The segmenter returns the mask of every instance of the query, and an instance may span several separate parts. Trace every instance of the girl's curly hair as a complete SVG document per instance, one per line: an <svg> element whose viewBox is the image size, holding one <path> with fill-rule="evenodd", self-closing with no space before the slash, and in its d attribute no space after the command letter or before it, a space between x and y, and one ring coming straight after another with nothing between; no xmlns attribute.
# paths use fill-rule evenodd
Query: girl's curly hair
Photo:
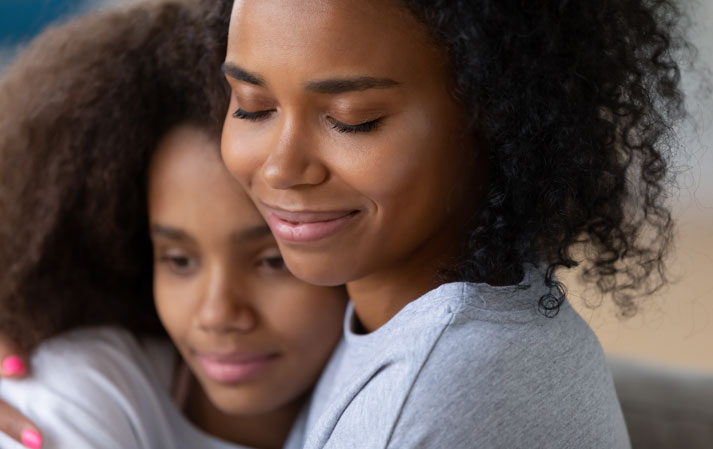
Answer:
<svg viewBox="0 0 713 449"><path fill-rule="evenodd" d="M162 333L152 300L152 261L147 218L146 179L149 159L160 138L170 128L182 122L195 122L218 140L229 92L219 69L225 50L231 3L208 0L147 1L127 8L94 13L45 32L32 43L0 81L0 307L0 329L28 350L46 337L66 329L85 324L120 324L140 333Z"/></svg>
<svg viewBox="0 0 713 449"><path fill-rule="evenodd" d="M564 299L564 287L553 276L559 267L572 267L583 261L583 279L594 283L603 293L611 295L625 317L636 312L636 297L653 292L667 281L664 260L672 238L672 222L666 194L674 138L672 124L685 116L677 55L687 55L689 47L681 31L682 15L671 0L608 0L586 1L562 0L404 0L408 8L428 25L437 44L447 49L455 72L456 94L470 112L472 132L486 140L493 172L490 186L470 240L466 260L456 274L462 279L474 281L519 280L523 263L547 264L546 280L552 293L540 299L539 306L546 315L555 316Z"/></svg>

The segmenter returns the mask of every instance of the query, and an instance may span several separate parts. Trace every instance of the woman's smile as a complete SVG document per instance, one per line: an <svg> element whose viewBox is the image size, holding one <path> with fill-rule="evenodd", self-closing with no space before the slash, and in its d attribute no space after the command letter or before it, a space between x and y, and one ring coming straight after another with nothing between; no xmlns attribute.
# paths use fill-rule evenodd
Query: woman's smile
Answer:
<svg viewBox="0 0 713 449"><path fill-rule="evenodd" d="M360 210L340 210L316 211L300 210L296 211L264 206L264 212L274 236L279 240L283 240L292 243L308 243L324 239L333 236L352 224L360 214Z"/></svg>

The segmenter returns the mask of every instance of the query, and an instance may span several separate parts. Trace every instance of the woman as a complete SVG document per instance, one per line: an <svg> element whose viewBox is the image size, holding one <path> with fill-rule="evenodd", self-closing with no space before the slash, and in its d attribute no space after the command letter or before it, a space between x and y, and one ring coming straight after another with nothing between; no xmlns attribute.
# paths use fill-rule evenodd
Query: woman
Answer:
<svg viewBox="0 0 713 449"><path fill-rule="evenodd" d="M226 117L222 142L223 159L251 196L272 229L289 269L299 278L320 285L346 284L351 299L344 339L319 382L309 413L306 448L383 447L558 447L617 448L630 446L605 359L595 336L567 302L555 271L584 262L585 275L630 315L636 310L635 294L646 293L665 282L664 260L671 233L670 213L664 202L671 123L683 112L675 59L677 12L672 2L631 0L589 3L550 1L334 1L235 0L224 71L232 89L231 114Z"/></svg>

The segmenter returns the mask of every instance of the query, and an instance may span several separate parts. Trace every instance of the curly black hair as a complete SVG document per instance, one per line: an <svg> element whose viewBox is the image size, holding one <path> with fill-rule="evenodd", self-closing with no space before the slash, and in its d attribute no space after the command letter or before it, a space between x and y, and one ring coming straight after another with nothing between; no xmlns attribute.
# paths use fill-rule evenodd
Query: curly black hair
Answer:
<svg viewBox="0 0 713 449"><path fill-rule="evenodd" d="M455 74L456 95L470 113L472 131L486 140L492 168L491 183L468 244L467 256L455 274L462 280L496 282L503 279L520 280L524 263L547 264L546 281L552 292L539 300L540 310L549 316L556 315L564 299L564 287L554 276L558 268L582 264L584 280L595 283L601 292L611 295L625 317L637 312L637 298L654 291L666 283L665 259L672 237L672 222L666 192L670 179L670 159L676 148L672 125L685 116L678 59L693 54L682 33L683 14L671 0L607 0L587 1L565 0L404 0L407 7L430 27L435 42L448 51Z"/></svg>
<svg viewBox="0 0 713 449"><path fill-rule="evenodd" d="M611 295L626 316L636 312L636 296L653 291L666 281L664 258L671 243L672 221L665 199L671 153L676 148L671 126L685 115L676 57L687 45L680 32L681 14L671 0L601 0L594 2L563 0L403 0L404 4L429 27L437 44L449 52L457 88L455 93L471 114L470 131L486 140L492 167L491 182L457 276L461 280L498 283L520 279L524 263L545 264L552 293L539 299L543 313L555 316L564 298L563 286L555 279L556 269L584 263L584 278ZM183 121L199 122L218 133L229 95L219 70L224 54L231 0L199 0L194 5L176 0L95 15L50 31L33 44L0 84L0 328L28 348L50 334L81 324L120 323L139 332L161 332L151 301L151 256L146 224L146 164L158 140L168 128Z"/></svg>
<svg viewBox="0 0 713 449"><path fill-rule="evenodd" d="M93 13L47 31L37 38L0 80L0 286L0 329L28 351L45 338L67 329L88 324L120 324L141 334L163 333L152 300L152 262L147 213L147 172L149 160L160 138L173 126L188 122L199 126L218 141L229 95L219 67L224 57L231 3L206 0L144 2L130 7Z"/></svg>

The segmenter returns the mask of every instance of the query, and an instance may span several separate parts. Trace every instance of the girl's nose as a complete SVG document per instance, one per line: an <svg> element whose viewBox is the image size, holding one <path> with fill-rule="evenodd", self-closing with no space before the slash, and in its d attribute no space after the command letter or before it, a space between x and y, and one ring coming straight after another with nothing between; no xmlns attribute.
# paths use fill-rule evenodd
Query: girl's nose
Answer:
<svg viewBox="0 0 713 449"><path fill-rule="evenodd" d="M203 331L215 333L227 333L232 332L247 333L252 331L257 327L259 320L257 312L248 299L244 297L245 293L244 289L235 288L228 276L216 274L208 284L197 318L200 327Z"/></svg>

